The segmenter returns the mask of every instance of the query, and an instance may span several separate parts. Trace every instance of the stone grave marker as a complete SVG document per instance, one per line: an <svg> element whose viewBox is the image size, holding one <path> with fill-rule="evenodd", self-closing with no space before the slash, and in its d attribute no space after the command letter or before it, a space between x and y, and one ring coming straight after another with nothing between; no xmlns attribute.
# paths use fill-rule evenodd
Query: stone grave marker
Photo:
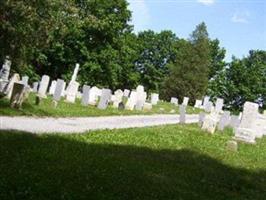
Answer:
<svg viewBox="0 0 266 200"><path fill-rule="evenodd" d="M90 89L89 98L89 104L92 105L96 105L98 100L98 95L101 91L100 89L95 86L94 86Z"/></svg>
<svg viewBox="0 0 266 200"><path fill-rule="evenodd" d="M248 143L256 143L255 138L256 140L256 132L255 134L256 128L255 123L258 117L258 111L259 105L256 103L249 102L245 102L243 112L242 119L238 128L236 129L235 134L235 139L241 141Z"/></svg>
<svg viewBox="0 0 266 200"><path fill-rule="evenodd" d="M184 97L183 100L182 106L183 105L187 106L189 101L189 98L188 97Z"/></svg>
<svg viewBox="0 0 266 200"><path fill-rule="evenodd" d="M198 122L199 127L202 127L203 123L205 119L205 115L207 115L203 112L200 112L199 115L199 124Z"/></svg>
<svg viewBox="0 0 266 200"><path fill-rule="evenodd" d="M236 141L231 140L227 142L227 144L226 148L228 151L237 152L238 148L238 145Z"/></svg>
<svg viewBox="0 0 266 200"><path fill-rule="evenodd" d="M219 115L215 112L213 112L205 116L204 123L203 121L202 129L207 131L208 132L212 134L215 132L217 124L219 120Z"/></svg>
<svg viewBox="0 0 266 200"><path fill-rule="evenodd" d="M34 82L33 85L33 92L37 93L38 91L39 82Z"/></svg>
<svg viewBox="0 0 266 200"><path fill-rule="evenodd" d="M220 98L217 98L215 105L215 111L218 113L220 113L222 110L224 104L224 100Z"/></svg>
<svg viewBox="0 0 266 200"><path fill-rule="evenodd" d="M0 93L7 94L6 90L7 84L8 86L8 82L11 66L11 62L8 55L7 57L6 55L6 58L4 64L3 64L1 69L0 70Z"/></svg>
<svg viewBox="0 0 266 200"><path fill-rule="evenodd" d="M175 97L171 97L170 103L177 105L178 105L178 99Z"/></svg>
<svg viewBox="0 0 266 200"><path fill-rule="evenodd" d="M14 108L20 109L22 105L22 104L26 98L27 96L28 91L29 93L29 87L26 87L24 84L20 83L14 83L11 97L10 101L10 105L13 109Z"/></svg>
<svg viewBox="0 0 266 200"><path fill-rule="evenodd" d="M224 111L224 112L219 121L218 126L218 130L223 131L225 127L229 126L231 118L230 117L230 112L228 111Z"/></svg>
<svg viewBox="0 0 266 200"><path fill-rule="evenodd" d="M53 95L55 91L57 81L56 83L56 80L53 80L49 89L49 95Z"/></svg>
<svg viewBox="0 0 266 200"><path fill-rule="evenodd" d="M210 97L209 96L205 96L203 102L203 107L205 110L209 101L210 101Z"/></svg>
<svg viewBox="0 0 266 200"><path fill-rule="evenodd" d="M152 110L152 104L150 103L145 102L143 108L144 111L148 111Z"/></svg>
<svg viewBox="0 0 266 200"><path fill-rule="evenodd" d="M116 90L114 93L112 101L113 101L113 106L114 108L118 108L119 107L119 103L122 102L124 94L122 90Z"/></svg>
<svg viewBox="0 0 266 200"><path fill-rule="evenodd" d="M79 87L79 83L75 81L73 81L69 83L66 96L66 102L73 103L75 103L76 97L78 90Z"/></svg>
<svg viewBox="0 0 266 200"><path fill-rule="evenodd" d="M124 110L125 108L125 104L122 102L120 102L118 106L119 111L120 110Z"/></svg>
<svg viewBox="0 0 266 200"><path fill-rule="evenodd" d="M110 89L103 89L102 92L102 96L101 94L100 100L98 105L98 109L106 109L108 106L108 104L111 98L112 92Z"/></svg>
<svg viewBox="0 0 266 200"><path fill-rule="evenodd" d="M124 98L125 97L129 97L130 93L130 90L126 89L125 89L123 93Z"/></svg>
<svg viewBox="0 0 266 200"><path fill-rule="evenodd" d="M43 75L41 80L38 92L38 96L41 98L45 98L47 97L46 94L47 89L49 84L50 78L49 76L45 75Z"/></svg>
<svg viewBox="0 0 266 200"><path fill-rule="evenodd" d="M83 84L82 93L82 98L81 103L83 106L87 106L89 103L90 88L90 86L84 85Z"/></svg>
<svg viewBox="0 0 266 200"><path fill-rule="evenodd" d="M151 96L151 104L153 105L157 105L157 104L159 100L159 94L156 93L152 93Z"/></svg>
<svg viewBox="0 0 266 200"><path fill-rule="evenodd" d="M137 92L135 91L131 91L130 96L126 104L125 108L128 110L133 110L136 104L137 100Z"/></svg>
<svg viewBox="0 0 266 200"><path fill-rule="evenodd" d="M207 103L205 107L205 112L211 113L210 112L212 111L213 107L213 103L210 101L208 102Z"/></svg>
<svg viewBox="0 0 266 200"><path fill-rule="evenodd" d="M234 129L235 129L240 125L240 121L239 116L235 115L231 115L230 117L230 121L229 126L230 127Z"/></svg>
<svg viewBox="0 0 266 200"><path fill-rule="evenodd" d="M179 123L184 124L186 121L186 106L184 105L180 105L179 108L179 115L180 113Z"/></svg>
<svg viewBox="0 0 266 200"><path fill-rule="evenodd" d="M58 100L59 102L62 96L62 94L65 88L65 84L64 80L60 79L57 79L55 90L53 94L53 100L58 102Z"/></svg>
<svg viewBox="0 0 266 200"><path fill-rule="evenodd" d="M23 84L26 86L28 86L28 82L29 78L28 76L23 76L21 82Z"/></svg>
<svg viewBox="0 0 266 200"><path fill-rule="evenodd" d="M18 82L16 83L20 82L20 77L18 73L15 73L11 78L6 88L6 90L7 98L10 99L12 94L13 87L15 82Z"/></svg>
<svg viewBox="0 0 266 200"><path fill-rule="evenodd" d="M202 104L202 100L196 100L194 107L197 108L201 108Z"/></svg>

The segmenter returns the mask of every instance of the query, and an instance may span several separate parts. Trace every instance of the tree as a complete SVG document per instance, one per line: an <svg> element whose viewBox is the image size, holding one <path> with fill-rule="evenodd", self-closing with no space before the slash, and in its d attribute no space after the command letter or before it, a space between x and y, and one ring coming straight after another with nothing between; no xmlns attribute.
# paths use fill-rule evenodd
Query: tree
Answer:
<svg viewBox="0 0 266 200"><path fill-rule="evenodd" d="M176 56L176 60L169 65L170 70L170 74L166 78L164 82L164 87L162 91L164 98L168 99L173 96L177 97L181 100L185 96L189 96L192 101L194 101L198 98L202 98L206 91L208 83L209 68L210 62L210 50L208 34L206 25L204 23L200 23L192 33L189 41L183 40L179 40L179 48L178 52Z"/></svg>

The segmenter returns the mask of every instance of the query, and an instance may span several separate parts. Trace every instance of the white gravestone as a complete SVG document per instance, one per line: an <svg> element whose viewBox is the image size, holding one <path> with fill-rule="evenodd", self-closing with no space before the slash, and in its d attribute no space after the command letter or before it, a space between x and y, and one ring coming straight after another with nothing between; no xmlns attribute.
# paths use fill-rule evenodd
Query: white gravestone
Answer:
<svg viewBox="0 0 266 200"><path fill-rule="evenodd" d="M187 106L189 101L189 98L188 97L184 97L182 105Z"/></svg>
<svg viewBox="0 0 266 200"><path fill-rule="evenodd" d="M256 123L255 123L258 117L258 111L259 105L256 103L249 102L245 102L243 112L242 119L238 128L236 129L235 134L235 139L238 140L249 143L256 143L255 138L256 140Z"/></svg>
<svg viewBox="0 0 266 200"><path fill-rule="evenodd" d="M137 91L137 98L136 107L135 105L136 110L142 110L147 97L147 93L145 92L138 93Z"/></svg>
<svg viewBox="0 0 266 200"><path fill-rule="evenodd" d="M33 92L38 92L38 90L39 82L34 82L33 85Z"/></svg>
<svg viewBox="0 0 266 200"><path fill-rule="evenodd" d="M262 114L259 114L257 119L255 122L256 129L255 127L256 133L256 137L258 138L262 138L265 134L266 136L266 115Z"/></svg>
<svg viewBox="0 0 266 200"><path fill-rule="evenodd" d="M58 79L57 78L55 90L53 94L53 100L58 102L58 100L59 102L62 96L62 94L65 88L65 84L64 80Z"/></svg>
<svg viewBox="0 0 266 200"><path fill-rule="evenodd" d="M212 111L213 107L213 103L210 101L208 102L207 103L205 107L204 106L205 112L211 113L210 112Z"/></svg>
<svg viewBox="0 0 266 200"><path fill-rule="evenodd" d="M240 124L241 119L240 121L239 116L235 115L231 115L230 117L230 121L229 126L234 129L238 128Z"/></svg>
<svg viewBox="0 0 266 200"><path fill-rule="evenodd" d="M15 73L15 75L14 73L10 80L7 86L6 92L7 94L7 98L10 99L11 97L14 84L14 83L18 83L20 81L20 77L19 74Z"/></svg>
<svg viewBox="0 0 266 200"><path fill-rule="evenodd" d="M216 112L212 112L211 114L206 115L202 126L202 129L207 131L208 132L212 134L215 132L217 124L219 120L219 116Z"/></svg>
<svg viewBox="0 0 266 200"><path fill-rule="evenodd" d="M145 102L143 108L144 111L148 111L152 110L152 104L150 103Z"/></svg>
<svg viewBox="0 0 266 200"><path fill-rule="evenodd" d="M66 99L67 102L71 103L75 103L76 97L78 91L79 85L79 83L75 81L71 82L68 86L68 89Z"/></svg>
<svg viewBox="0 0 266 200"><path fill-rule="evenodd" d="M200 112L199 115L199 122L198 123L199 127L202 127L203 123L205 119L205 115L206 115L204 112Z"/></svg>
<svg viewBox="0 0 266 200"><path fill-rule="evenodd" d="M180 113L179 123L184 124L186 121L186 106L184 105L180 105L179 108L179 115Z"/></svg>
<svg viewBox="0 0 266 200"><path fill-rule="evenodd" d="M130 90L126 89L125 88L123 95L125 97L129 97L130 93Z"/></svg>
<svg viewBox="0 0 266 200"><path fill-rule="evenodd" d="M100 100L98 105L98 109L106 109L108 106L108 104L111 99L112 91L109 89L103 89L102 92L102 96L101 94Z"/></svg>
<svg viewBox="0 0 266 200"><path fill-rule="evenodd" d="M157 104L159 100L159 94L156 93L152 93L151 96L151 104L153 105L157 105Z"/></svg>
<svg viewBox="0 0 266 200"><path fill-rule="evenodd" d="M210 97L209 96L205 96L203 102L203 108L205 109L207 105L207 103L210 101Z"/></svg>
<svg viewBox="0 0 266 200"><path fill-rule="evenodd" d="M21 82L23 84L26 86L28 86L28 82L29 78L28 76L23 76Z"/></svg>
<svg viewBox="0 0 266 200"><path fill-rule="evenodd" d="M99 94L101 91L100 89L95 86L94 86L90 89L89 98L89 104L92 105L96 105L98 100Z"/></svg>
<svg viewBox="0 0 266 200"><path fill-rule="evenodd" d="M46 94L47 89L49 84L50 78L49 76L45 75L43 75L41 80L38 92L38 94L41 98L45 98L47 97Z"/></svg>
<svg viewBox="0 0 266 200"><path fill-rule="evenodd" d="M53 95L55 91L56 85L57 82L54 80L53 80L49 89L49 94L52 95Z"/></svg>
<svg viewBox="0 0 266 200"><path fill-rule="evenodd" d="M224 111L223 115L222 115L218 124L218 130L223 131L225 127L229 126L231 118L230 120L230 112L228 111Z"/></svg>
<svg viewBox="0 0 266 200"><path fill-rule="evenodd" d="M0 70L0 92L6 94L7 94L6 90L7 84L8 86L8 82L11 66L11 62L8 55L7 57L6 55L6 58L4 64L3 64L1 69Z"/></svg>
<svg viewBox="0 0 266 200"><path fill-rule="evenodd" d="M83 106L87 106L89 103L90 88L90 86L84 85L83 84L82 94L82 98L81 103Z"/></svg>
<svg viewBox="0 0 266 200"><path fill-rule="evenodd" d="M197 108L201 108L202 104L202 100L196 100L194 107Z"/></svg>
<svg viewBox="0 0 266 200"><path fill-rule="evenodd" d="M178 105L178 99L175 97L171 97L170 103L177 105Z"/></svg>
<svg viewBox="0 0 266 200"><path fill-rule="evenodd" d="M116 90L113 96L112 95L113 106L114 108L118 108L119 104L120 102L121 104L124 94L122 90Z"/></svg>
<svg viewBox="0 0 266 200"><path fill-rule="evenodd" d="M222 110L224 104L224 100L220 98L217 98L215 105L215 111L218 113L220 113Z"/></svg>
<svg viewBox="0 0 266 200"><path fill-rule="evenodd" d="M137 100L137 92L135 91L131 91L130 96L126 104L125 108L128 110L133 110L136 104Z"/></svg>

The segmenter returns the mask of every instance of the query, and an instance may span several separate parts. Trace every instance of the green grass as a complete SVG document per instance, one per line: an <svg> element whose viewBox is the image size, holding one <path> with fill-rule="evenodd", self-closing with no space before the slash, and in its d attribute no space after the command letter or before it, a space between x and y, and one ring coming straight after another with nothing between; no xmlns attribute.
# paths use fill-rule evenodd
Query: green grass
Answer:
<svg viewBox="0 0 266 200"><path fill-rule="evenodd" d="M178 114L178 106L165 102L160 102L155 107L154 105L152 111L137 111L119 110L110 106L105 110L100 110L96 108L98 107L92 106L87 106L85 107L81 105L80 100L73 104L64 102L63 100L59 102L57 108L53 108L52 99L53 98L49 97L41 102L39 106L35 105L35 94L31 93L28 98L23 105L21 110L14 109L10 108L9 104L9 100L5 99L0 99L0 115L5 116L41 116L64 117L74 117L97 116L121 115L149 114L170 114L170 110L175 110ZM188 106L187 113L191 114L192 113L199 113L200 109L195 108ZM161 111L160 108L164 108L164 111Z"/></svg>
<svg viewBox="0 0 266 200"><path fill-rule="evenodd" d="M232 138L231 130L227 130L223 133L212 135L200 130L196 125L172 125L158 127L97 131L86 134L58 135L34 135L17 132L0 132L0 200L23 199L123 199L167 199L238 200L248 199L253 200L264 200L266 196L266 138L260 139L256 145L239 144L239 152L229 152L226 148L226 142Z"/></svg>

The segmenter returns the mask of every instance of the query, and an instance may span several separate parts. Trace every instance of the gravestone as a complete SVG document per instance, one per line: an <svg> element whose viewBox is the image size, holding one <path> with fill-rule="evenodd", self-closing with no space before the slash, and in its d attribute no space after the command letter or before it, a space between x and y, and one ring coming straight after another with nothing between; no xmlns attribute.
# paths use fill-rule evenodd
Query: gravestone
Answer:
<svg viewBox="0 0 266 200"><path fill-rule="evenodd" d="M78 99L81 99L82 98L82 94L79 90L76 95L77 100Z"/></svg>
<svg viewBox="0 0 266 200"><path fill-rule="evenodd" d="M223 131L225 127L229 126L231 118L230 117L230 112L228 111L224 111L224 112L219 121L218 126L218 130Z"/></svg>
<svg viewBox="0 0 266 200"><path fill-rule="evenodd" d="M230 127L234 129L238 128L240 124L240 121L239 116L235 115L231 115L230 117L230 121L229 126Z"/></svg>
<svg viewBox="0 0 266 200"><path fill-rule="evenodd" d="M258 138L262 138L265 134L266 136L266 115L262 114L258 114L258 116L255 122L255 128L256 126L255 131L257 139Z"/></svg>
<svg viewBox="0 0 266 200"><path fill-rule="evenodd" d="M206 109L206 107L209 101L210 101L210 97L209 96L205 96L203 102L203 108Z"/></svg>
<svg viewBox="0 0 266 200"><path fill-rule="evenodd" d="M55 90L53 94L53 100L58 102L58 100L59 102L62 96L62 92L63 93L65 87L65 83L64 80L58 79L57 78Z"/></svg>
<svg viewBox="0 0 266 200"><path fill-rule="evenodd" d="M183 101L182 105L187 106L189 101L189 98L188 97L184 97L183 100Z"/></svg>
<svg viewBox="0 0 266 200"><path fill-rule="evenodd" d="M248 143L256 143L255 138L256 140L256 128L255 123L258 117L258 111L259 105L256 103L249 102L245 102L243 112L242 119L239 126L236 130L235 135L235 139L241 141Z"/></svg>
<svg viewBox="0 0 266 200"><path fill-rule="evenodd" d="M208 132L212 134L215 132L217 124L219 120L219 115L215 112L213 112L205 116L204 123L203 121L202 129L207 131Z"/></svg>
<svg viewBox="0 0 266 200"><path fill-rule="evenodd" d="M4 64L3 64L1 69L0 70L0 93L8 94L6 92L6 88L8 84L9 75L11 67L11 62L8 55L7 57L6 55L6 58Z"/></svg>
<svg viewBox="0 0 266 200"><path fill-rule="evenodd" d="M96 105L98 100L98 96L99 98L98 94L102 91L100 89L95 86L94 86L90 89L89 98L89 104L92 105Z"/></svg>
<svg viewBox="0 0 266 200"><path fill-rule="evenodd" d="M23 84L26 86L28 86L28 82L29 78L28 76L23 76L21 82Z"/></svg>
<svg viewBox="0 0 266 200"><path fill-rule="evenodd" d="M101 94L100 100L98 105L98 109L106 109L108 106L108 104L111 98L112 92L110 89L103 89L102 92L102 96Z"/></svg>
<svg viewBox="0 0 266 200"><path fill-rule="evenodd" d="M138 85L136 89L137 97L136 105L135 106L136 110L142 110L147 97L147 93L145 92L144 91L144 87L142 85Z"/></svg>
<svg viewBox="0 0 266 200"><path fill-rule="evenodd" d="M38 92L38 88L39 84L38 82L34 82L33 85L33 92L36 92L34 93Z"/></svg>
<svg viewBox="0 0 266 200"><path fill-rule="evenodd" d="M122 102L123 96L124 94L122 90L116 90L114 93L112 101L113 101L113 106L114 108L118 108L120 102Z"/></svg>
<svg viewBox="0 0 266 200"><path fill-rule="evenodd" d="M159 94L156 93L152 93L151 96L151 104L153 105L157 105L157 104L159 100Z"/></svg>
<svg viewBox="0 0 266 200"><path fill-rule="evenodd" d="M177 105L178 105L178 99L175 97L171 97L170 103Z"/></svg>
<svg viewBox="0 0 266 200"><path fill-rule="evenodd" d="M179 108L179 115L180 113L179 123L184 124L186 121L186 106L184 105L180 105Z"/></svg>
<svg viewBox="0 0 266 200"><path fill-rule="evenodd" d="M204 106L205 112L211 113L210 112L212 111L213 107L213 103L210 101L208 102L207 103L205 107Z"/></svg>
<svg viewBox="0 0 266 200"><path fill-rule="evenodd" d="M152 104L150 103L145 102L143 108L144 111L148 111L152 110Z"/></svg>
<svg viewBox="0 0 266 200"><path fill-rule="evenodd" d="M55 81L57 80L53 80L49 89L49 94L52 95L54 94L57 82Z"/></svg>
<svg viewBox="0 0 266 200"><path fill-rule="evenodd" d="M201 108L202 104L202 100L196 100L194 107L197 108Z"/></svg>
<svg viewBox="0 0 266 200"><path fill-rule="evenodd" d="M79 83L75 81L73 81L69 83L66 96L66 102L73 103L75 103L76 97L78 90L79 87Z"/></svg>
<svg viewBox="0 0 266 200"><path fill-rule="evenodd" d="M224 100L220 98L217 98L215 105L215 111L218 113L220 113L222 110L224 104Z"/></svg>
<svg viewBox="0 0 266 200"><path fill-rule="evenodd" d="M82 91L83 95L82 93L82 99L81 103L83 106L87 106L89 103L89 98L90 90L90 86L84 85L83 86Z"/></svg>
<svg viewBox="0 0 266 200"><path fill-rule="evenodd" d="M124 110L125 108L125 104L122 102L120 102L118 106L118 110Z"/></svg>
<svg viewBox="0 0 266 200"><path fill-rule="evenodd" d="M206 115L204 112L200 112L199 115L199 122L198 123L199 127L202 127L203 123L205 119L205 115Z"/></svg>
<svg viewBox="0 0 266 200"><path fill-rule="evenodd" d="M38 96L42 98L46 98L47 97L46 94L47 89L49 84L50 78L49 76L45 75L43 75L41 80L38 92Z"/></svg>
<svg viewBox="0 0 266 200"><path fill-rule="evenodd" d="M133 110L136 104L137 100L137 92L135 91L131 91L130 96L126 104L125 108L128 110Z"/></svg>
<svg viewBox="0 0 266 200"><path fill-rule="evenodd" d="M129 97L130 93L130 90L126 89L125 89L123 93L124 97Z"/></svg>
<svg viewBox="0 0 266 200"><path fill-rule="evenodd" d="M10 105L13 109L14 108L20 109L24 100L25 100L27 94L25 93L28 92L26 88L27 88L24 84L20 83L14 83L11 97L10 101Z"/></svg>
<svg viewBox="0 0 266 200"><path fill-rule="evenodd" d="M7 98L10 99L12 94L13 87L15 82L20 82L20 78L19 74L15 73L11 78L6 88L6 90Z"/></svg>
<svg viewBox="0 0 266 200"><path fill-rule="evenodd" d="M238 148L238 145L236 141L230 140L232 141L228 141L226 145L226 148L228 151L237 152Z"/></svg>

